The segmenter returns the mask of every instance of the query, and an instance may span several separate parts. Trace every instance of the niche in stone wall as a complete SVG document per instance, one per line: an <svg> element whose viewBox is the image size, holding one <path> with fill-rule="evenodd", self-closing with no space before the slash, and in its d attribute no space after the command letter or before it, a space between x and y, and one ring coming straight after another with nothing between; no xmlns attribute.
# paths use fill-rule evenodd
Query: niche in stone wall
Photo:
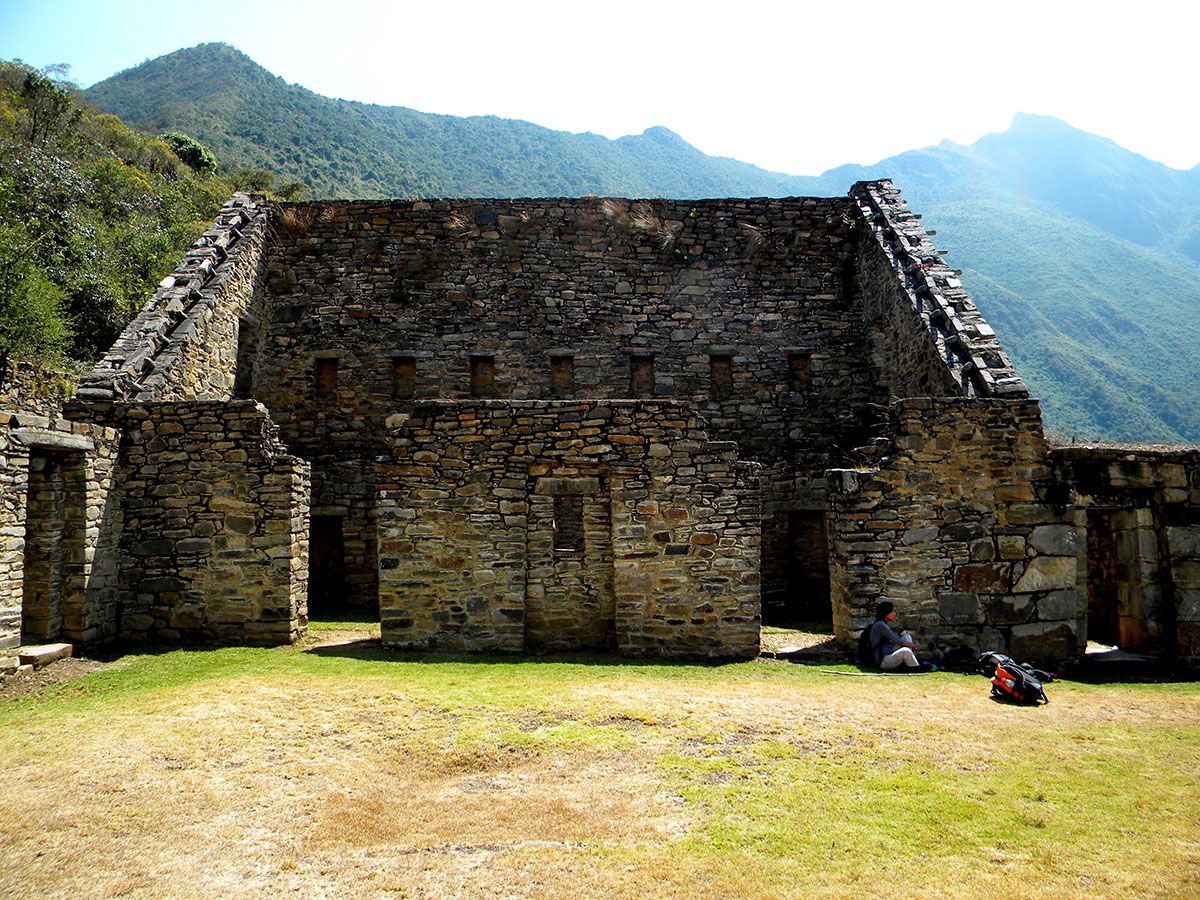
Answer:
<svg viewBox="0 0 1200 900"><path fill-rule="evenodd" d="M257 351L258 328L252 323L243 319L239 319L237 342L235 375L232 396L236 399L248 399L252 396L255 358Z"/></svg>
<svg viewBox="0 0 1200 900"><path fill-rule="evenodd" d="M470 396L477 398L492 398L496 396L495 379L495 361L492 355L472 355L470 359Z"/></svg>
<svg viewBox="0 0 1200 900"><path fill-rule="evenodd" d="M54 641L62 636L65 625L76 631L80 628L85 576L86 514L86 476L84 454L31 447L26 511L22 598L21 639L24 644Z"/></svg>
<svg viewBox="0 0 1200 900"><path fill-rule="evenodd" d="M558 398L573 397L575 390L574 357L566 354L554 354L550 358L551 396Z"/></svg>
<svg viewBox="0 0 1200 900"><path fill-rule="evenodd" d="M527 648L584 649L611 649L615 644L615 618L610 503L602 476L575 477L542 477L534 479L528 491L529 511L527 520L525 642Z"/></svg>
<svg viewBox="0 0 1200 900"><path fill-rule="evenodd" d="M636 398L652 398L655 392L654 356L649 354L630 355L630 396Z"/></svg>

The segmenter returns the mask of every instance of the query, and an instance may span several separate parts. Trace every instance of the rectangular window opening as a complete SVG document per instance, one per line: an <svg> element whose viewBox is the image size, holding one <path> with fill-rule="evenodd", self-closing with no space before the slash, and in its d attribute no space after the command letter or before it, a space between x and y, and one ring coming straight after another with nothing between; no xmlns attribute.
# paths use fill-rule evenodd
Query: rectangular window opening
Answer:
<svg viewBox="0 0 1200 900"><path fill-rule="evenodd" d="M712 397L720 399L727 398L732 394L733 379L732 370L732 356L725 354L711 354L710 359L710 393Z"/></svg>
<svg viewBox="0 0 1200 900"><path fill-rule="evenodd" d="M392 358L392 399L410 399L414 397L416 386L416 358L411 356L401 356Z"/></svg>
<svg viewBox="0 0 1200 900"><path fill-rule="evenodd" d="M584 551L583 511L583 497L579 495L556 495L554 499L553 540L554 553L579 553Z"/></svg>
<svg viewBox="0 0 1200 900"><path fill-rule="evenodd" d="M551 374L551 394L555 397L572 397L575 391L574 366L574 358L569 355L555 355L550 358Z"/></svg>
<svg viewBox="0 0 1200 900"><path fill-rule="evenodd" d="M314 387L316 396L323 398L332 398L337 394L338 380L338 359L321 357L316 360L314 374Z"/></svg>
<svg viewBox="0 0 1200 900"><path fill-rule="evenodd" d="M471 356L470 361L470 396L480 398L489 398L495 396L495 362L493 356Z"/></svg>
<svg viewBox="0 0 1200 900"><path fill-rule="evenodd" d="M653 355L638 355L630 357L630 392L632 397L639 398L653 397L655 388L654 359Z"/></svg>

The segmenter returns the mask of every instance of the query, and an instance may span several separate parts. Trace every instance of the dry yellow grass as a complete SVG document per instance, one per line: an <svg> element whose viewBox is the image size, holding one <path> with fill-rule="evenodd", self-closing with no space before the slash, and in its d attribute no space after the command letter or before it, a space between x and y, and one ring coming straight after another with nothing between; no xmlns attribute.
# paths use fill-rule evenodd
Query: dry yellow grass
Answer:
<svg viewBox="0 0 1200 900"><path fill-rule="evenodd" d="M1200 696L1195 687L1054 685L1050 707L1017 710L988 701L985 680L949 676L883 679L822 677L816 669L763 662L722 668L410 662L328 657L281 649L178 656L201 671L124 691L119 670L93 688L62 689L0 709L0 775L7 812L0 833L0 895L34 897L700 897L1183 897L1200 896ZM164 661L141 658L115 665L152 681Z"/></svg>

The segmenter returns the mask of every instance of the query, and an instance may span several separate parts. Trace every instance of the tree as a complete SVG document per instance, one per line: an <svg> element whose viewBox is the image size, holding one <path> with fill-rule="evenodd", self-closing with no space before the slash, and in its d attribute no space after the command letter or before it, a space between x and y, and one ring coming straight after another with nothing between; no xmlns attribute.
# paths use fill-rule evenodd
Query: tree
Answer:
<svg viewBox="0 0 1200 900"><path fill-rule="evenodd" d="M204 175L213 175L216 171L216 162L211 152L195 140L183 134L176 132L168 132L159 135L159 139L166 143L180 159L194 171Z"/></svg>
<svg viewBox="0 0 1200 900"><path fill-rule="evenodd" d="M57 86L51 79L40 73L32 70L27 73L22 86L22 95L28 118L28 139L32 144L41 142L64 127L77 121L81 114L75 107L68 93Z"/></svg>

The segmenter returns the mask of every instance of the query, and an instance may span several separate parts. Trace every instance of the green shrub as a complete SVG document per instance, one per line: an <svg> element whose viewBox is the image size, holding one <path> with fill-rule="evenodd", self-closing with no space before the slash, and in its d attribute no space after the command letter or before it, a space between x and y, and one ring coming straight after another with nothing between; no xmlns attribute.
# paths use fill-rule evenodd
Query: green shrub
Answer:
<svg viewBox="0 0 1200 900"><path fill-rule="evenodd" d="M168 145L178 157L194 171L206 175L213 175L216 171L216 162L211 152L192 138L178 132L169 132L159 135L159 139Z"/></svg>

